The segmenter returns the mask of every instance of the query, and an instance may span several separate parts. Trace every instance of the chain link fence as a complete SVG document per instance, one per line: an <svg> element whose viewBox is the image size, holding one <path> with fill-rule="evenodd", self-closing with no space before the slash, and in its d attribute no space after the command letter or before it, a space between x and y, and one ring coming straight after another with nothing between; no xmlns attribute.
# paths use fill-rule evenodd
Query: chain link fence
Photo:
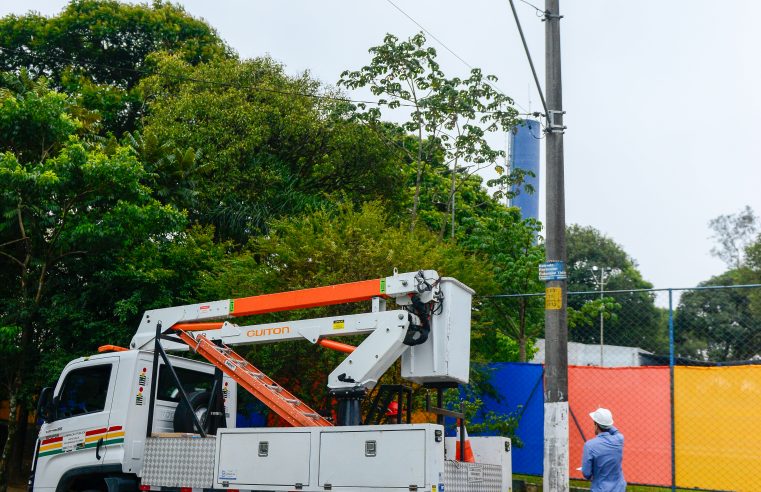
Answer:
<svg viewBox="0 0 761 492"><path fill-rule="evenodd" d="M595 436L589 413L601 406L612 410L617 428L625 435L624 470L628 483L649 486L632 490L670 490L753 491L761 488L761 427L761 284L670 289L572 292L568 293L568 339L571 478L582 479L579 470L584 442ZM543 317L543 294L507 295L493 299L507 315L525 321L522 333L538 338L525 349L525 366L535 366L544 362ZM499 381L501 398L487 404L514 412L529 404L520 390L511 393L509 382ZM514 449L514 473L537 473L536 453L529 459L521 448ZM530 427L520 422L517 435L531 449L531 441L544 434L534 418ZM498 368L502 379L525 380L528 369L518 364Z"/></svg>
<svg viewBox="0 0 761 492"><path fill-rule="evenodd" d="M624 471L631 490L761 491L761 375L761 285L732 286L709 286L686 289L661 289L570 292L568 296L568 322L570 474L575 483L584 486L579 470L584 442L595 436L589 413L601 406L612 410L616 426L625 436ZM512 450L514 475L543 475L543 413L544 305L543 292L485 298L478 309L496 309L508 323L500 328L516 345L502 350L503 359L521 362L492 363L489 373L496 396L484 396L484 411L509 417L516 438ZM435 415L419 412L414 415L425 421L435 420Z"/></svg>

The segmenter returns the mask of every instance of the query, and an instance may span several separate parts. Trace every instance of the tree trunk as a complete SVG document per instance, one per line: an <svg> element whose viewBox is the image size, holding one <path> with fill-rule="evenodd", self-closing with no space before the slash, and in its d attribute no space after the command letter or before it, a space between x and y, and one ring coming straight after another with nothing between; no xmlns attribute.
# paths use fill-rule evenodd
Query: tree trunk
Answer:
<svg viewBox="0 0 761 492"><path fill-rule="evenodd" d="M419 207L420 191L422 176L422 148L423 144L422 129L422 123L420 123L419 128L418 153L417 168L416 180L411 217L410 231L413 232L416 224L418 207Z"/></svg>
<svg viewBox="0 0 761 492"><path fill-rule="evenodd" d="M447 206L444 219L440 228L439 235L439 239L443 242L447 224L451 222L451 237L454 241L455 233L455 209L454 211L455 203L456 181L457 159L455 159L453 165L452 172L452 176L449 195L448 196Z"/></svg>
<svg viewBox="0 0 761 492"><path fill-rule="evenodd" d="M36 309L32 309L32 313L28 314L22 330L20 349L20 360L15 370L16 374L9 398L9 409L8 436L0 460L0 492L5 492L11 480L21 468L26 434L26 423L28 419L28 410L25 404L22 391L31 380L28 376L36 358L33 354L33 335L34 331L32 318L36 315ZM25 278L22 278L22 286L26 287L27 283ZM36 308L36 303L31 304Z"/></svg>
<svg viewBox="0 0 761 492"><path fill-rule="evenodd" d="M454 242L455 236L455 204L456 182L456 178L458 158L455 158L453 165L450 191L449 210L451 214L451 237Z"/></svg>
<svg viewBox="0 0 761 492"><path fill-rule="evenodd" d="M526 301L525 297L521 297L519 304L519 335L518 339L519 343L519 360L522 362L527 362L526 343L527 345L526 328Z"/></svg>
<svg viewBox="0 0 761 492"><path fill-rule="evenodd" d="M526 350L527 340L525 336L519 336L518 340L519 344L519 361L522 362L527 362L527 355Z"/></svg>
<svg viewBox="0 0 761 492"><path fill-rule="evenodd" d="M17 421L18 393L20 388L20 384L15 384L12 389L9 400L9 407L8 430L7 438L0 456L0 492L6 492L10 476L11 467L9 465L13 447L16 439L17 425Z"/></svg>
<svg viewBox="0 0 761 492"><path fill-rule="evenodd" d="M12 479L15 476L23 476L24 468L25 449L27 440L28 430L29 409L25 402L20 402L20 408L18 416L18 426L16 436L15 448L10 463L10 471L9 475Z"/></svg>
<svg viewBox="0 0 761 492"><path fill-rule="evenodd" d="M450 208L448 204L446 211L444 213L444 217L441 224L439 232L439 241L443 241L445 234L448 222L448 217L450 213Z"/></svg>
<svg viewBox="0 0 761 492"><path fill-rule="evenodd" d="M26 426L26 421L28 414L26 410L19 415L19 407L22 403L22 391L27 383L28 375L33 364L32 355L34 328L33 319L37 312L46 273L45 266L41 271L37 286L35 298L31 298L28 291L30 270L33 254L31 243L27 235L22 213L22 203L19 202L16 213L20 235L19 239L25 241L25 254L24 261L16 260L20 267L19 286L19 293L23 297L22 308L22 330L20 344L20 361L11 373L16 375L10 388L9 401L8 434L0 456L0 492L6 492L12 475L16 470L14 456L23 455L23 441L18 442L18 435L19 416L25 417L22 425ZM14 452L17 446L21 447L21 452ZM25 429L21 433L21 438L25 437Z"/></svg>

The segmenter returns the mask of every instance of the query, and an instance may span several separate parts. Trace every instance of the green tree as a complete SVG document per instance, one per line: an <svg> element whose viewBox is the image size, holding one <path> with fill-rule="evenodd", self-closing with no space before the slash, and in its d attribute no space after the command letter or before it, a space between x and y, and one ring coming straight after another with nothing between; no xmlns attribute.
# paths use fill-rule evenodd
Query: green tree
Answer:
<svg viewBox="0 0 761 492"><path fill-rule="evenodd" d="M488 140L489 135L497 131L507 132L514 128L518 122L516 110L512 107L513 101L496 90L491 83L498 81L494 75L485 76L480 69L472 69L469 77L465 79L455 78L444 80L439 89L432 95L429 106L445 113L443 129L438 138L444 152L445 164L451 164L449 190L447 200L447 214L450 218L449 222L450 236L454 240L456 225L456 196L461 187L475 174L487 168L494 168L500 176L486 183L490 186L500 186L494 197L498 199L504 196L511 198L516 194L502 190L510 190L515 184L518 188L523 185L527 171L516 168L507 171L498 162L506 159L506 151L491 146ZM446 220L440 229L440 236L444 236ZM525 191L530 193L534 190L526 184Z"/></svg>
<svg viewBox="0 0 761 492"><path fill-rule="evenodd" d="M739 212L735 214L720 215L709 222L709 226L713 233L712 239L716 240L717 245L711 250L711 254L721 259L732 269L739 269L744 266L746 249L752 245L755 238L761 227L759 219L748 205L747 206Z"/></svg>
<svg viewBox="0 0 761 492"><path fill-rule="evenodd" d="M534 220L522 220L518 208L499 208L485 217L471 219L465 222L470 231L462 240L463 247L486 257L496 280L497 294L520 294L540 292L543 286L538 277L538 264L544 260L544 247L537 241L541 226ZM520 360L525 362L531 354L534 340L544 331L544 303L541 297L522 296L518 297L488 297L480 301L474 315L485 327L475 345L481 347L478 351L485 362Z"/></svg>
<svg viewBox="0 0 761 492"><path fill-rule="evenodd" d="M170 142L179 149L195 149L201 179L197 179L195 206L188 209L191 220L214 225L219 236L245 243L249 236L263 233L271 220L307 211L328 202L344 197L356 203L374 199L395 201L404 190L400 185L398 149L389 146L371 129L352 120L344 103L321 99L320 85L306 74L298 77L287 77L282 66L267 57L248 61L228 60L216 61L194 67L175 57L157 57L156 62L162 72L181 75L189 80L180 81L162 76L150 77L141 85L148 98L150 114L146 120L145 136L154 135L159 142Z"/></svg>
<svg viewBox="0 0 761 492"><path fill-rule="evenodd" d="M409 119L401 125L403 130L418 135L414 153L408 150L409 156L414 163L414 190L411 207L410 230L414 230L417 222L422 188L428 166L441 154L445 167L451 167L451 183L447 196L447 212L453 212L458 177L464 172L464 178L488 166L492 166L505 155L503 150L491 148L486 135L498 131L506 131L515 125L517 112L512 106L513 100L494 89L490 82L496 81L496 77L483 75L479 69L473 69L467 79L446 78L436 59L436 50L426 45L426 38L422 32L402 41L388 33L382 45L370 48L371 63L355 71L344 71L337 85L352 89L368 87L374 95L379 96L379 107L385 106L390 109L409 108ZM375 107L368 110L366 104L359 104L362 119L371 123L380 120L381 110ZM450 224L453 237L455 220L453 216Z"/></svg>
<svg viewBox="0 0 761 492"><path fill-rule="evenodd" d="M22 162L26 163L45 159L51 152L55 153L68 139L82 128L82 121L72 115L74 104L73 98L49 89L46 79L32 80L26 71L22 71L18 77L6 72L0 75L0 149L11 152Z"/></svg>
<svg viewBox="0 0 761 492"><path fill-rule="evenodd" d="M688 291L682 295L675 316L675 336L677 352L680 356L706 361L741 361L756 357L761 351L761 288L724 288ZM726 262L729 270L702 283L698 287L728 286L761 283L761 236L756 235L759 229L759 220L751 208L747 206L738 213L718 216L708 223L714 233L712 237L717 243L710 253Z"/></svg>
<svg viewBox="0 0 761 492"><path fill-rule="evenodd" d="M123 140L124 144L132 148L138 158L143 164L147 172L146 184L153 190L154 196L164 203L172 204L180 210L197 210L200 184L210 163L202 161L200 151L196 151L192 148L181 149L176 147L171 141L159 141L155 134L150 131L144 134L139 132L125 134ZM116 139L111 138L108 143L109 146L117 145Z"/></svg>
<svg viewBox="0 0 761 492"><path fill-rule="evenodd" d="M33 78L44 76L50 78L55 87L81 98L82 107L98 111L104 130L116 133L135 129L143 106L141 94L135 87L145 75L155 69L146 59L150 53L161 51L172 53L193 64L233 56L232 51L208 24L187 14L182 7L169 2L158 0L149 5L124 3L113 0L72 0L58 15L48 18L35 13L19 16L11 15L0 19L0 71L18 72L22 69L28 70Z"/></svg>
<svg viewBox="0 0 761 492"><path fill-rule="evenodd" d="M20 359L8 389L12 410L11 421L15 420L13 405L30 396L25 394L36 381L28 379L40 358L40 349L50 329L43 321L46 306L55 290L58 276L68 277L88 255L106 255L120 248L128 248L147 240L160 239L162 234L176 229L182 221L182 216L154 201L139 181L143 171L136 159L124 148L112 156L107 156L74 140L65 146L58 155L37 163L24 165L11 153L4 153L0 159L0 188L3 216L0 233L3 248L0 253L5 263L8 283L14 287L7 292L3 324L20 329L19 350ZM9 431L9 439L3 454L4 466L14 437Z"/></svg>
<svg viewBox="0 0 761 492"><path fill-rule="evenodd" d="M606 318L604 339L606 344L636 346L653 351L666 350L667 333L658 309L654 303L654 294L647 292L609 294L601 303L597 294L568 296L568 305L579 315L571 319L574 325L569 334L570 340L588 343L599 343L599 314L601 310ZM569 291L598 291L599 287L595 280L593 268L606 269L605 290L650 289L653 285L642 278L635 261L616 242L592 227L572 225L566 231L568 258L568 281Z"/></svg>
<svg viewBox="0 0 761 492"><path fill-rule="evenodd" d="M150 196L150 190L141 184L146 173L129 148L117 148L108 154L97 146L86 144L70 133L79 127L64 100L40 84L16 93L7 90L0 95L0 121L9 121L3 111L10 111L16 119L15 135L28 135L25 141L34 142L32 134L50 132L50 128L60 128L53 133L58 139L42 152L14 141L13 145L6 143L0 158L0 268L5 280L0 288L1 303L0 323L4 340L14 340L10 349L12 356L6 366L5 389L10 401L9 437L2 452L0 470L5 473L15 437L18 405L27 410L34 387L41 383L47 360L40 359L43 347L55 347L59 336L72 327L51 322L53 315L68 310L80 309L77 296L98 271L97 266L118 264L118 252L132 250L147 241L165 242L169 232L181 230L184 220L183 216L169 207L163 206ZM51 301L65 294L69 295L62 306ZM7 478L3 474L0 484L5 484Z"/></svg>
<svg viewBox="0 0 761 492"><path fill-rule="evenodd" d="M761 354L761 318L754 314L751 307L753 290L743 288L697 290L685 292L681 297L675 316L675 338L677 355L705 361L742 361L749 360ZM742 284L747 272L732 270L701 283L698 287L717 286L728 286Z"/></svg>
<svg viewBox="0 0 761 492"><path fill-rule="evenodd" d="M758 235L753 241L745 247L746 259L746 264L748 269L755 274L761 274L761 235Z"/></svg>
<svg viewBox="0 0 761 492"><path fill-rule="evenodd" d="M742 278L743 283L752 284L761 284L761 233L745 249L746 268L742 270L744 274ZM748 293L750 301L750 309L756 319L761 319L761 288L752 288Z"/></svg>

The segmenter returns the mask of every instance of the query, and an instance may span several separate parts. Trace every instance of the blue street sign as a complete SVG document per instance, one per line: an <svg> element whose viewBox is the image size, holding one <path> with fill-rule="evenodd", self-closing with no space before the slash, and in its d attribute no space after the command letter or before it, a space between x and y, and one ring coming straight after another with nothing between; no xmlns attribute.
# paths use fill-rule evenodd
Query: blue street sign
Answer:
<svg viewBox="0 0 761 492"><path fill-rule="evenodd" d="M544 281L559 280L563 280L567 279L567 275L564 262L560 261L550 261L539 264L539 279Z"/></svg>

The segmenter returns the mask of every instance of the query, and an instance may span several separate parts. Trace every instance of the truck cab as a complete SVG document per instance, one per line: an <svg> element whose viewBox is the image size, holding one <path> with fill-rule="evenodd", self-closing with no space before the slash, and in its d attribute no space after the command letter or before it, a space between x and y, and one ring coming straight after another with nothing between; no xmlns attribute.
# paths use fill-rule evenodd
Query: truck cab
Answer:
<svg viewBox="0 0 761 492"><path fill-rule="evenodd" d="M151 371L153 352L130 350L107 353L76 359L66 365L55 387L44 390L46 408L40 412L45 417L39 433L30 490L48 492L137 490L137 477L143 465L144 451L149 415L149 395L152 390ZM180 391L164 362L159 365L155 405L152 414L152 433L192 432L185 422L177 421ZM185 390L197 404L196 413L200 416L204 411L202 400L212 386L215 368L210 364L170 355L171 363ZM236 382L224 375L223 388L226 427L235 427Z"/></svg>

